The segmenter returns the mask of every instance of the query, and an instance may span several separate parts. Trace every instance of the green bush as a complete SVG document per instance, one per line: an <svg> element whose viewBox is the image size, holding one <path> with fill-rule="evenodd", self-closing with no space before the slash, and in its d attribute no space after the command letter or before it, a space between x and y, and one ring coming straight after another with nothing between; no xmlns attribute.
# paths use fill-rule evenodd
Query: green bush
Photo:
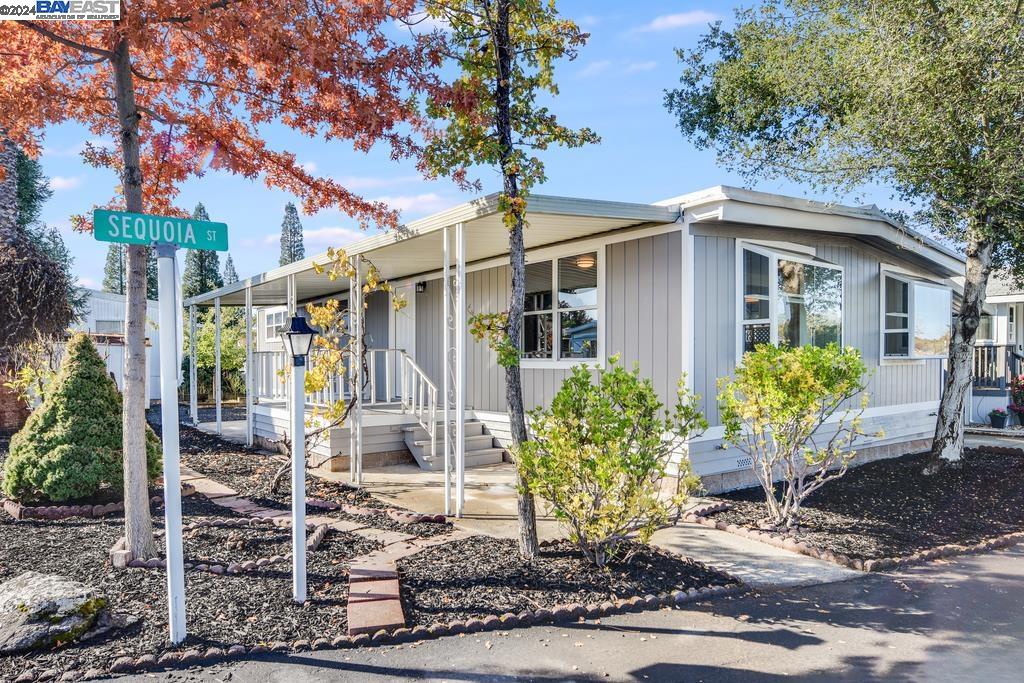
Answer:
<svg viewBox="0 0 1024 683"><path fill-rule="evenodd" d="M647 543L652 533L667 521L673 509L700 484L685 458L680 461L675 495L662 497L662 483L673 454L679 451L680 442L707 427L697 407L698 398L689 393L681 379L674 409L666 412L649 380L641 379L638 368L628 372L618 364L618 357L611 357L606 370L598 372L595 384L589 369L577 365L559 390L549 409L536 410L531 414L534 439L522 445L517 457L528 490L549 503L557 519L567 527L571 538L590 561L601 567L611 561L628 559L621 545L630 536Z"/></svg>
<svg viewBox="0 0 1024 683"><path fill-rule="evenodd" d="M69 341L61 367L43 402L31 415L24 426L11 440L9 456L5 462L2 489L7 496L23 502L63 502L92 498L104 485L119 491L123 486L122 443L122 397L88 335L78 334ZM147 425L147 455L150 478L160 474L160 441Z"/></svg>
<svg viewBox="0 0 1024 683"><path fill-rule="evenodd" d="M823 348L808 346L795 348L765 344L744 355L734 377L719 379L721 418L725 431L725 442L738 448L751 458L752 467L765 494L767 513L766 524L775 527L796 528L800 522L802 505L807 496L833 479L843 476L856 453L853 447L856 441L866 435L861 426L861 418L869 397L864 393L866 368L859 352L851 347L842 348L833 343ZM776 492L776 479L781 485Z"/></svg>

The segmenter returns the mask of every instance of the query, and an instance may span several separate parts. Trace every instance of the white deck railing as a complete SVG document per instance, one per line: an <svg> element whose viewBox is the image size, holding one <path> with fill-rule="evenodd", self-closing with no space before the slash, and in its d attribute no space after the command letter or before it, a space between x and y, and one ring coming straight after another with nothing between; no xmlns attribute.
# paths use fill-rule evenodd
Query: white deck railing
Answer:
<svg viewBox="0 0 1024 683"><path fill-rule="evenodd" d="M436 456L437 424L437 387L415 361L403 349L366 349L367 364L362 403L364 407L398 405L403 413L411 413L431 438L431 454ZM288 366L288 359L285 351L262 351L253 353L253 389L255 398L262 401L286 401L288 396L285 370ZM305 395L307 405L322 407L351 397L348 363L343 370L330 377L325 388Z"/></svg>

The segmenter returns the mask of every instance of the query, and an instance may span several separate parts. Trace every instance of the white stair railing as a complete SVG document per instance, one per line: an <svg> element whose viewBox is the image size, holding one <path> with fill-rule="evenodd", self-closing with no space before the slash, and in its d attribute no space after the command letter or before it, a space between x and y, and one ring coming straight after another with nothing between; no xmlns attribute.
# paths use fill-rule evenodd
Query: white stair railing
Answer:
<svg viewBox="0 0 1024 683"><path fill-rule="evenodd" d="M420 366L403 350L400 357L401 405L403 412L408 412L416 418L419 425L429 434L431 442L431 460L437 457L437 388Z"/></svg>

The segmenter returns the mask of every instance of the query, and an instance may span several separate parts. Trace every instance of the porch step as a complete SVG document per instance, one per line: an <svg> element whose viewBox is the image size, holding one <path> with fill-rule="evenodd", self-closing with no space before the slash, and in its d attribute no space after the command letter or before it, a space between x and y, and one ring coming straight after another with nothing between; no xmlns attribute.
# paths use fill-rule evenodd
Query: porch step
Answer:
<svg viewBox="0 0 1024 683"><path fill-rule="evenodd" d="M503 462L505 450L501 448L489 448L471 451L467 450L465 454L465 464L466 468L495 464ZM444 467L443 457L439 456L435 459L427 455L421 461L418 457L417 459L422 469L430 471L443 471Z"/></svg>
<svg viewBox="0 0 1024 683"><path fill-rule="evenodd" d="M470 467L499 463L504 459L504 449L496 447L493 436L487 433L484 424L475 420L465 422L465 466ZM426 429L419 425L402 428L406 445L422 469L430 471L444 470L443 450L444 446L443 429L443 422L437 424L436 456L431 455L432 440Z"/></svg>

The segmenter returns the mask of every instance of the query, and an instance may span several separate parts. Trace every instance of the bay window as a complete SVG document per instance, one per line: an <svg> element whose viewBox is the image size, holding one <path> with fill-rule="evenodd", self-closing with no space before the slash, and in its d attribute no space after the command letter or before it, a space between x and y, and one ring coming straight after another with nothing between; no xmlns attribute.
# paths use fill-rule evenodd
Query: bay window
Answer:
<svg viewBox="0 0 1024 683"><path fill-rule="evenodd" d="M744 352L751 351L759 344L769 343L797 346L811 345L823 347L833 342L842 344L843 270L838 266L800 255L745 246L741 250L740 264L741 296L741 314L739 348Z"/></svg>
<svg viewBox="0 0 1024 683"><path fill-rule="evenodd" d="M918 280L908 276L882 273L882 358L896 359L933 358L947 357L952 329L952 292L948 287Z"/></svg>
<svg viewBox="0 0 1024 683"><path fill-rule="evenodd" d="M598 358L598 343L600 332L598 309L598 268L596 251L526 265L526 293L523 326L523 358L556 361L593 360Z"/></svg>

